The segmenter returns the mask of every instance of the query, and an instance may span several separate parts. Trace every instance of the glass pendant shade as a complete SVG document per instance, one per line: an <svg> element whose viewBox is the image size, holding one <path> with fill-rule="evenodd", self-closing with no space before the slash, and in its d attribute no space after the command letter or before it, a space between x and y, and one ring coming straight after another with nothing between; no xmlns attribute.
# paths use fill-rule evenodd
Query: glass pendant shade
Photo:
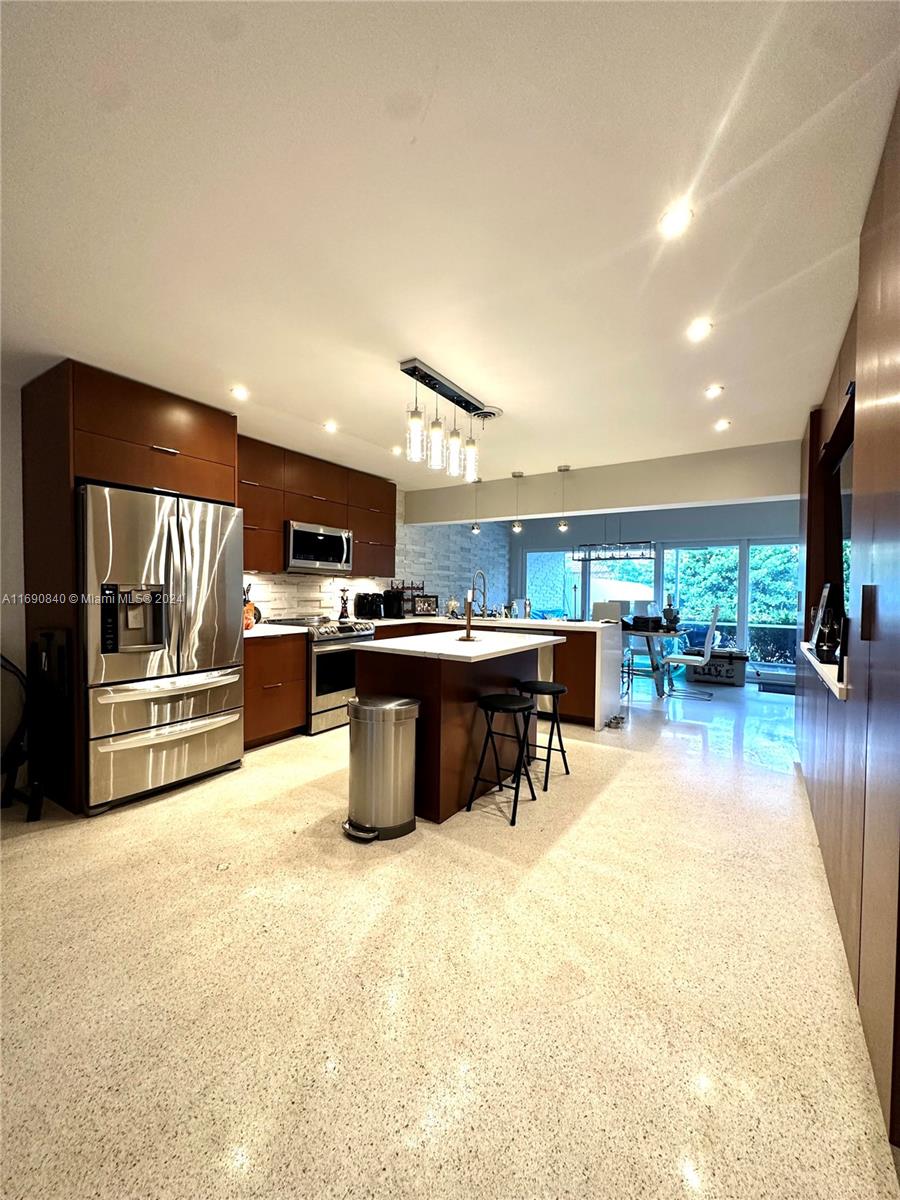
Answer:
<svg viewBox="0 0 900 1200"><path fill-rule="evenodd" d="M521 521L517 519L512 524L511 528L512 532L518 534L522 532L523 528Z"/></svg>
<svg viewBox="0 0 900 1200"><path fill-rule="evenodd" d="M427 465L430 470L444 470L446 462L446 444L443 419L436 417L431 422L429 428Z"/></svg>
<svg viewBox="0 0 900 1200"><path fill-rule="evenodd" d="M478 448L477 443L473 437L469 436L465 442L464 453L464 475L466 482L474 483L478 477Z"/></svg>
<svg viewBox="0 0 900 1200"><path fill-rule="evenodd" d="M479 523L476 522L471 525L471 532L473 535L477 535L481 533L481 528Z"/></svg>
<svg viewBox="0 0 900 1200"><path fill-rule="evenodd" d="M407 410L407 440L406 457L409 462L418 463L424 461L425 455L425 436L424 413L418 408L417 401L413 408Z"/></svg>
<svg viewBox="0 0 900 1200"><path fill-rule="evenodd" d="M563 517L558 523L557 527L560 533L564 533L568 531L569 527L568 521Z"/></svg>
<svg viewBox="0 0 900 1200"><path fill-rule="evenodd" d="M459 430L455 427L449 433L447 441L447 475L453 478L460 478L463 474L463 447L462 436Z"/></svg>

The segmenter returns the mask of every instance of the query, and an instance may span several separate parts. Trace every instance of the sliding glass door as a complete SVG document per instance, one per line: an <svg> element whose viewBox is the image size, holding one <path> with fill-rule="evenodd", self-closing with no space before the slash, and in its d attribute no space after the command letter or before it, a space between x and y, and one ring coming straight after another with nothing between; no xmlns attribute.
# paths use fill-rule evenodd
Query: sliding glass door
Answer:
<svg viewBox="0 0 900 1200"><path fill-rule="evenodd" d="M748 629L747 644L751 662L770 665L793 666L795 661L799 559L798 543L750 543L748 549Z"/></svg>
<svg viewBox="0 0 900 1200"><path fill-rule="evenodd" d="M594 603L611 600L630 601L655 600L661 609L671 594L691 645L702 646L713 608L719 606L717 647L747 649L752 664L778 672L794 668L799 555L796 541L738 539L721 543L656 543L656 560L618 560L577 563L569 550L527 551L526 559L525 595L531 597L534 615L590 620Z"/></svg>
<svg viewBox="0 0 900 1200"><path fill-rule="evenodd" d="M668 595L672 595L674 607L679 610L682 628L687 629L691 645L702 645L714 607L720 606L717 628L720 636L717 640L718 647L736 647L738 643L739 600L740 594L740 548L738 544L702 545L666 546L663 551L662 594L661 600L664 605Z"/></svg>

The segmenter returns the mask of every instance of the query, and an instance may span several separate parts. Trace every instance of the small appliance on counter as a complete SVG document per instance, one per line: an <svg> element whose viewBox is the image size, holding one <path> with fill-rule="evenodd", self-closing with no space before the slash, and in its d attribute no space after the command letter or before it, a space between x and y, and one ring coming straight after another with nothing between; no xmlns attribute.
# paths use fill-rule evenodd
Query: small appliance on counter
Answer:
<svg viewBox="0 0 900 1200"><path fill-rule="evenodd" d="M354 614L355 618L376 619L380 618L384 615L384 595L380 593L368 593L360 592L354 598Z"/></svg>
<svg viewBox="0 0 900 1200"><path fill-rule="evenodd" d="M383 615L385 618L396 619L404 618L405 614L404 609L404 591L401 589L387 589L383 595Z"/></svg>

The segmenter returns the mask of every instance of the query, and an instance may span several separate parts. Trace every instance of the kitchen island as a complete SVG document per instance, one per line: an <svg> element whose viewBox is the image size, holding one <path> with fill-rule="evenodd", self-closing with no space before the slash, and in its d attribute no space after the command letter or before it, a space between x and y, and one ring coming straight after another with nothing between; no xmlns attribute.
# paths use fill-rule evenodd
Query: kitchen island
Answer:
<svg viewBox="0 0 900 1200"><path fill-rule="evenodd" d="M460 641L463 627L449 631L383 639L357 645L356 682L358 696L392 696L413 698L421 702L416 731L415 815L434 822L443 822L466 806L484 731L484 720L478 709L478 697L490 693L516 691L519 681L539 678L538 656L541 649L563 643L564 637L477 630L474 642ZM499 738L503 775L512 773L516 743ZM507 730L509 718L497 718L496 729ZM490 790L490 784L480 784L478 795Z"/></svg>
<svg viewBox="0 0 900 1200"><path fill-rule="evenodd" d="M619 621L568 621L562 620L490 618L473 616L472 626L477 630L493 629L506 636L516 633L560 635L565 640L542 651L539 678L563 683L569 689L559 705L563 721L587 724L598 730L619 712L622 659L622 631ZM460 628L462 622L440 617L411 616L404 619L379 619L374 622L376 639L414 635L441 629ZM546 715L550 706L546 698L538 697L538 709Z"/></svg>

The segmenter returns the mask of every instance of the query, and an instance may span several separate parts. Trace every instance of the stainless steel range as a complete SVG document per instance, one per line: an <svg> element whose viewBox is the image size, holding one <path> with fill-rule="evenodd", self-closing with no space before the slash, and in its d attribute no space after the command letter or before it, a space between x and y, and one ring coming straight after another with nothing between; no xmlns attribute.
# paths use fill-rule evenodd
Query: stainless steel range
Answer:
<svg viewBox="0 0 900 1200"><path fill-rule="evenodd" d="M280 618L272 622L285 625L306 625L308 630L308 733L312 735L347 724L347 702L355 695L356 663L355 645L374 638L374 625L371 621L357 620L338 622L313 618Z"/></svg>

